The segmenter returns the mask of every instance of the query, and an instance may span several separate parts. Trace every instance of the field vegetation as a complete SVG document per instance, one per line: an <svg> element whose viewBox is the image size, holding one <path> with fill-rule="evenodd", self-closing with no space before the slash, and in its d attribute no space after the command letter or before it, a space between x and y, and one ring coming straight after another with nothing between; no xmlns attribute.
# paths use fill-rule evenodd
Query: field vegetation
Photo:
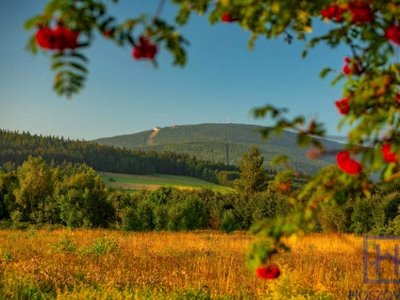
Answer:
<svg viewBox="0 0 400 300"><path fill-rule="evenodd" d="M292 253L280 253L274 256L274 260L283 272L276 280L264 280L257 277L246 267L245 258L248 245L254 238L242 232L227 234L215 231L173 232L149 232L145 233L99 230L31 230L26 231L12 230L0 230L0 297L7 299L197 299L315 299L348 299L350 291L368 291L377 290L376 286L363 284L362 259L362 238L349 234L310 234L303 239L289 242L292 247ZM399 292L398 285L389 285L385 287L388 291ZM386 276L389 272L387 268L381 276ZM393 251L383 247L383 251ZM370 276L375 276L371 270Z"/></svg>
<svg viewBox="0 0 400 300"><path fill-rule="evenodd" d="M250 247L257 238L244 232L263 219L274 220L287 216L293 208L293 198L301 182L285 182L281 172L273 179L263 171L263 159L255 147L250 153L244 155L240 167L240 179L234 181L235 192L223 193L208 188L180 189L169 186L129 193L106 186L100 176L87 165L65 163L59 166L48 165L41 157L31 157L16 169L0 173L0 275L0 298L11 299L260 299L347 299L350 292L377 290L376 286L363 284L363 241L360 234L387 235L400 235L400 195L397 183L385 186L385 190L377 190L369 197L363 196L349 199L346 204L317 207L317 214L304 238L296 240L288 236L283 237L292 248L292 252L278 252L272 258L282 272L277 280L260 279L246 265ZM144 179L149 183L154 177L115 176L115 173L100 173L111 183L128 183ZM394 266L385 261L382 265L381 277L390 279ZM393 253L393 245L382 245L381 253ZM396 285L384 285L387 291L400 293ZM334 165L324 169L328 177L337 170ZM374 244L369 243L368 249L373 260ZM368 268L368 275L374 279L374 268Z"/></svg>
<svg viewBox="0 0 400 300"><path fill-rule="evenodd" d="M223 193L234 192L233 188L226 187L199 179L193 177L163 174L141 175L124 174L107 172L98 172L101 178L107 187L121 188L125 190L135 191L143 189L154 190L163 186L168 186L185 189L204 188L209 188L214 191L218 191Z"/></svg>

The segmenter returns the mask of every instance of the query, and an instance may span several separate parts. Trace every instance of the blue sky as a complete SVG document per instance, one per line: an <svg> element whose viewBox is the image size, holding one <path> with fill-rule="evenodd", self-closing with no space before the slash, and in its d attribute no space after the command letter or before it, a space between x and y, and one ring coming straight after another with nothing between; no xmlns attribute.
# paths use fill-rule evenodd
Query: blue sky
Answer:
<svg viewBox="0 0 400 300"><path fill-rule="evenodd" d="M180 30L190 42L187 65L183 68L172 66L172 56L166 51L161 50L157 58L160 67L156 70L148 63L131 59L131 49L119 47L99 36L86 54L90 59L88 80L84 89L70 100L58 96L52 91L53 74L50 68L49 55L40 53L35 57L23 49L31 33L21 28L25 20L41 12L47 0L0 0L0 129L27 131L35 134L52 135L88 140L102 137L133 133L150 129L156 126L164 126L205 123L225 123L229 115L231 122L266 125L271 124L268 120L256 121L248 115L252 108L269 104L289 108L291 116L301 114L310 118L316 117L325 122L329 135L345 135L336 131L340 116L334 106L334 101L342 97L341 83L332 88L329 83L332 77L322 80L318 76L321 69L328 66L341 70L344 56L351 54L346 48L330 49L322 45L311 51L306 60L300 57L305 43L296 41L289 45L278 40L258 39L252 52L246 49L250 34L235 24L221 23L211 26L205 17L193 16L189 24ZM144 12L155 13L159 1L138 0L132 1L122 0L111 10L121 19ZM161 17L171 20L176 12L176 7L168 2ZM321 23L314 28L314 33L320 33L329 28L327 24Z"/></svg>

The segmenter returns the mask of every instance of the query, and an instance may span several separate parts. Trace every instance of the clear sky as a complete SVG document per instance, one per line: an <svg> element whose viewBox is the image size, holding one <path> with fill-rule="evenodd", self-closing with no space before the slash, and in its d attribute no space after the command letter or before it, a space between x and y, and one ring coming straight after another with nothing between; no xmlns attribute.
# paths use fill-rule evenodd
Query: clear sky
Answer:
<svg viewBox="0 0 400 300"><path fill-rule="evenodd" d="M90 49L84 51L90 59L88 80L84 89L70 100L57 96L52 89L53 73L50 69L49 55L41 53L35 56L23 50L31 32L25 32L22 26L25 20L41 12L47 0L0 0L0 129L27 131L35 134L52 135L88 140L103 137L134 133L160 126L208 123L225 123L229 115L231 122L266 125L271 124L268 120L256 121L248 115L252 108L269 104L289 108L291 116L299 114L324 121L330 135L345 135L344 131L339 134L336 129L340 117L333 102L342 97L342 85L330 86L331 76L323 80L317 76L322 68L329 66L342 70L343 57L350 54L346 48L330 49L322 44L313 50L305 60L300 57L305 43L294 41L291 46L278 40L258 39L252 52L246 49L250 34L235 24L221 23L211 26L205 17L194 16L181 31L190 42L187 65L183 68L172 66L172 56L166 51L161 50L157 58L160 67L156 70L148 63L131 59L131 49L119 47L99 36ZM121 0L119 5L111 5L113 13L121 19L144 12L154 13L159 5L157 0ZM168 2L161 17L171 20L176 12L176 7ZM328 29L329 24L321 23L314 28L314 33L320 33Z"/></svg>

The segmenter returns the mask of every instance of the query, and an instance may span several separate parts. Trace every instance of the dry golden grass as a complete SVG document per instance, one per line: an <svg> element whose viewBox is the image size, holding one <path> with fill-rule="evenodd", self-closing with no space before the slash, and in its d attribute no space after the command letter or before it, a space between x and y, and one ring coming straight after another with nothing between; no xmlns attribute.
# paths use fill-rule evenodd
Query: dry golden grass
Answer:
<svg viewBox="0 0 400 300"><path fill-rule="evenodd" d="M335 235L315 234L307 236L301 240L291 241L292 252L278 254L274 258L283 271L281 277L273 281L259 279L245 267L245 253L252 238L243 233L225 234L213 231L132 233L100 230L30 231L0 230L0 296L10 299L31 298L35 295L36 299L44 298L73 299L161 299L165 298L182 299L207 299L208 295L213 298L280 299L348 299L350 290L366 291L383 289L396 290L396 285L379 286L363 284L362 253L362 238L351 235ZM106 232L106 238L102 241L109 241L113 238L118 246L117 250L102 253L105 248L95 248L91 243L102 238ZM393 243L382 249L382 253L388 252L393 253ZM389 276L389 268L384 268L388 271L382 274Z"/></svg>

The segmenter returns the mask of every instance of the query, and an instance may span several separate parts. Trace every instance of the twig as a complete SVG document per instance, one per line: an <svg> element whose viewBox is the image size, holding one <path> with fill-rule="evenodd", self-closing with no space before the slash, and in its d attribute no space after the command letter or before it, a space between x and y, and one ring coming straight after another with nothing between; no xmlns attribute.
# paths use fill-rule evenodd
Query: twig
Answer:
<svg viewBox="0 0 400 300"><path fill-rule="evenodd" d="M160 0L160 2L156 12L153 18L153 21L157 20L161 14L163 9L165 5L166 0Z"/></svg>

